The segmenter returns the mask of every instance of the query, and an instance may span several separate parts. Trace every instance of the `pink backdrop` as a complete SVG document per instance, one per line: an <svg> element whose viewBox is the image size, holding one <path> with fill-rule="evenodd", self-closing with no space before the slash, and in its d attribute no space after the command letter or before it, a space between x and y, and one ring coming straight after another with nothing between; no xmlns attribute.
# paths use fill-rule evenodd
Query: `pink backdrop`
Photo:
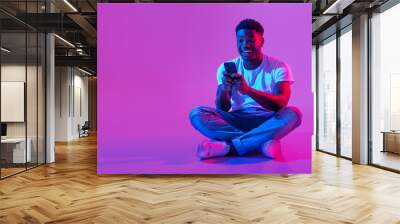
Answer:
<svg viewBox="0 0 400 224"><path fill-rule="evenodd" d="M235 4L231 3L227 4L144 4L98 4L98 174L153 173L311 173L311 138L313 123L313 103L311 89L311 4ZM188 115L192 108L201 105L215 107L214 103L217 84L216 73L218 66L223 62L238 56L236 49L235 27L244 18L254 18L264 26L265 45L262 51L290 64L296 82L292 86L292 96L289 104L299 107L303 113L303 124L282 140L285 162L279 162L267 159L260 156L223 158L204 161L198 161L195 156L196 144L205 138L191 127Z"/></svg>

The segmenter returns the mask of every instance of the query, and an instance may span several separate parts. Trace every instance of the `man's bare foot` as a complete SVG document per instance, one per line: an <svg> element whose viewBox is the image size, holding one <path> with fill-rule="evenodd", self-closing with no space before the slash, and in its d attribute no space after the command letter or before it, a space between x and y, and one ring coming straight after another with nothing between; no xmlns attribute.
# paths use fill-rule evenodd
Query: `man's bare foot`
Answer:
<svg viewBox="0 0 400 224"><path fill-rule="evenodd" d="M228 154L230 150L230 146L225 142L221 141L215 141L205 140L199 144L197 150L197 156L202 160L217 157L222 157Z"/></svg>
<svg viewBox="0 0 400 224"><path fill-rule="evenodd" d="M281 145L279 140L270 140L262 145L261 147L261 151L264 156L277 160L283 159L282 158Z"/></svg>

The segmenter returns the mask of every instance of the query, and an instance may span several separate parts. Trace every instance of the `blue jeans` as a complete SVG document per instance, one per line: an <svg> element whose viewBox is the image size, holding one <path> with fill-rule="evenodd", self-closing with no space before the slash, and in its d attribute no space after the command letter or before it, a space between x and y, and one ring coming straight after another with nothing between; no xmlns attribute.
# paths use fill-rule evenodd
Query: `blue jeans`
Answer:
<svg viewBox="0 0 400 224"><path fill-rule="evenodd" d="M190 114L190 120L193 127L205 136L213 140L231 142L240 156L244 155L255 150L259 150L262 144L273 139L278 140L285 136L301 124L302 119L302 115L299 109L295 107L287 107L275 112L256 107L251 107L239 110L228 112L209 107L200 106L193 109Z"/></svg>

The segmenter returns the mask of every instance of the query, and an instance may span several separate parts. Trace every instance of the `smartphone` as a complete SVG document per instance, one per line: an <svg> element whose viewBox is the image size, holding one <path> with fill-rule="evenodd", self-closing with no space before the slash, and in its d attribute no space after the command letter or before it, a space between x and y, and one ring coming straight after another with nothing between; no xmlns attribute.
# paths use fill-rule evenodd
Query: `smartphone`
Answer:
<svg viewBox="0 0 400 224"><path fill-rule="evenodd" d="M228 73L237 73L237 71L236 66L234 62L225 62L224 65L225 71Z"/></svg>
<svg viewBox="0 0 400 224"><path fill-rule="evenodd" d="M237 71L236 66L234 62L225 62L224 65L225 71L230 74L229 75L232 79L234 75L234 74L238 72Z"/></svg>

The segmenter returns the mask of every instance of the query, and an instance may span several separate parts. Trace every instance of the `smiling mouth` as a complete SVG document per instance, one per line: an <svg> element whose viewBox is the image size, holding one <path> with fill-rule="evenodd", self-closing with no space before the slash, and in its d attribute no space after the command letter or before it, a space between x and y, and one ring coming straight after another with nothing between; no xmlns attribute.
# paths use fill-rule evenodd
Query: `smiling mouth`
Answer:
<svg viewBox="0 0 400 224"><path fill-rule="evenodd" d="M243 56L248 57L252 56L254 53L254 51L248 50L243 50L242 52Z"/></svg>

